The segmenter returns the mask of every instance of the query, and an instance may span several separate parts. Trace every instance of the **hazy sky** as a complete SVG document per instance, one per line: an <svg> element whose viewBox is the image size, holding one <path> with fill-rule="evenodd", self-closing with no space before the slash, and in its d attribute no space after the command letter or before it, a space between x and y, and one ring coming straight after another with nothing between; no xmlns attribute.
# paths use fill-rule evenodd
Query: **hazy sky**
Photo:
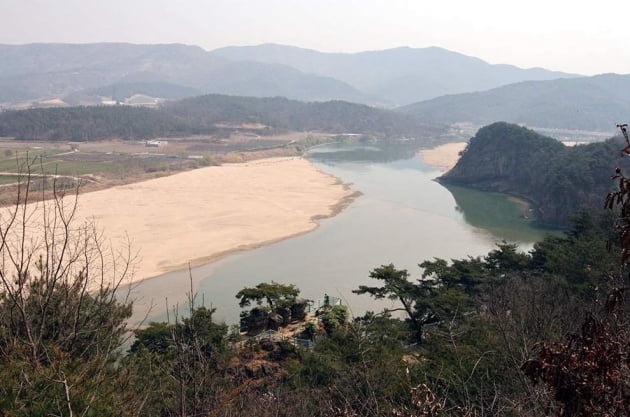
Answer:
<svg viewBox="0 0 630 417"><path fill-rule="evenodd" d="M418 47L437 46L481 58L492 63L507 63L525 67L541 66L550 69L587 74L610 72L630 73L630 0L603 0L583 2L559 0L431 0L413 1L385 0L87 0L0 0L0 43L17 44L36 42L88 43L93 42L174 43L194 44L209 50L227 45L252 45L271 42L298 46L331 52L352 52L404 46Z"/></svg>

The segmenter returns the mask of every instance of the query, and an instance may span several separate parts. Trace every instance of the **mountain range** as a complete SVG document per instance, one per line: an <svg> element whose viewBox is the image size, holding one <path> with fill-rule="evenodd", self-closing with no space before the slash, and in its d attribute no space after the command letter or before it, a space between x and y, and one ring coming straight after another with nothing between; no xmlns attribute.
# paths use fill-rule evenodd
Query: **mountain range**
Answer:
<svg viewBox="0 0 630 417"><path fill-rule="evenodd" d="M523 69L508 65L493 65L479 59L436 47L416 49L407 47L359 53L326 53L288 46L268 44L250 47L229 47L207 52L200 47L176 44L156 45L141 45L117 43L93 44L50 44L0 45L0 103L11 104L27 101L53 99L67 99L73 104L96 104L104 97L111 97L124 91L128 94L164 94L178 98L209 93L263 97L279 96L306 101L342 100L381 106L393 107L449 94L477 91L526 80L543 80L576 76L542 69Z"/></svg>
<svg viewBox="0 0 630 417"><path fill-rule="evenodd" d="M509 65L492 65L478 58L468 56L437 47L419 48L401 47L387 50L352 53L324 53L309 49L273 44L264 44L259 46L229 47L214 50L212 54L235 61L249 61L287 65L304 72L337 79L349 84L370 96L382 98L395 105L402 105L433 98L447 94L485 90L495 87L526 80L545 80L576 76L572 74L551 71L540 68L524 69Z"/></svg>
<svg viewBox="0 0 630 417"><path fill-rule="evenodd" d="M387 50L352 53L326 53L297 47L271 44L221 48L210 52L199 47L178 44L144 45L117 43L93 44L52 44L0 45L0 108L21 108L66 105L98 105L118 102L134 105L156 105L165 100L173 100L209 94L255 97L280 97L307 102L344 101L384 108L393 108L424 123L468 123L479 126L497 121L525 124L532 127L608 131L630 114L630 75L606 74L588 77L536 68L524 69L509 65L494 65L477 58L435 47L423 48L401 47Z"/></svg>
<svg viewBox="0 0 630 417"><path fill-rule="evenodd" d="M543 81L530 81L513 84L481 92L445 96L402 107L396 110L412 115L420 120L444 123L466 122L481 125L499 121L505 121L538 127L557 128L570 128L578 130L596 130L609 131L614 130L616 122L627 121L630 116L630 75L605 74L597 76Z"/></svg>
<svg viewBox="0 0 630 417"><path fill-rule="evenodd" d="M105 87L113 91L121 85L168 84L172 90L177 85L184 96L211 93L256 96L288 96L292 98L311 101L337 99L359 102L367 100L363 94L345 83L331 78L308 74L284 65L252 62L245 63L229 61L198 47L174 44L164 45L102 44L56 44L0 45L0 102L9 103L36 99L63 98L70 94L90 96L89 91ZM89 101L81 104L95 104Z"/></svg>

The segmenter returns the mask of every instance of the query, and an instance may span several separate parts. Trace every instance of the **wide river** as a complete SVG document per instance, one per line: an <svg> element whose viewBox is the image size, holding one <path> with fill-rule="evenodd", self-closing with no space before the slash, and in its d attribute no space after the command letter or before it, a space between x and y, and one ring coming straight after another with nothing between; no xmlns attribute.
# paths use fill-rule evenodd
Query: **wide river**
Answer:
<svg viewBox="0 0 630 417"><path fill-rule="evenodd" d="M184 315L187 309L186 296L192 286L197 295L196 304L216 307L216 319L237 323L240 311L235 294L244 287L267 281L296 284L304 298L319 299L325 294L343 299L354 315L361 315L367 310L381 310L388 302L377 302L366 296L357 296L351 292L359 286L377 284L367 276L373 268L390 263L409 270L413 279L420 277L419 263L436 257L448 259L484 255L502 240L517 243L526 251L546 232L532 227L527 218L527 209L522 203L503 195L452 187L447 188L434 181L441 171L423 163L418 156L401 158L374 147L327 146L313 149L308 156L322 171L332 174L362 193L350 206L334 217L319 221L319 228L312 232L257 249L231 254L218 261L187 271L173 272L139 283L132 292L135 302L133 322L141 320L151 304L148 321L167 320L166 305L170 306L168 320L173 320L175 314Z"/></svg>

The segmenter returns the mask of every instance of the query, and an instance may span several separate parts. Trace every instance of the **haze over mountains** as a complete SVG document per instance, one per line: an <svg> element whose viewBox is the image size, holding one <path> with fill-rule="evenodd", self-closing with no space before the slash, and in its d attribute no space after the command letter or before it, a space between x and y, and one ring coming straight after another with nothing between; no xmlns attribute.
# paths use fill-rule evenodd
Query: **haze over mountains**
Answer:
<svg viewBox="0 0 630 417"><path fill-rule="evenodd" d="M89 104L99 95L114 96L122 91L168 98L214 93L261 97L278 96L307 101L344 100L361 103L392 107L450 94L483 90L518 81L552 79L574 75L538 69L522 69L507 65L491 65L479 59L438 48L401 48L352 54L328 53L281 45L264 45L253 47L228 47L209 52L198 47L175 44L163 45L101 44L52 44L0 45L0 103L10 103L38 99L67 98L73 104ZM163 96L165 89L170 93Z"/></svg>
<svg viewBox="0 0 630 417"><path fill-rule="evenodd" d="M617 121L622 121L630 111L630 75L609 74L585 77L538 68L524 69L509 65L493 65L479 59L436 47L415 49L406 47L357 53L324 53L313 50L273 44L222 48L208 52L199 47L178 44L142 45L115 43L93 44L52 44L0 45L0 105L4 107L111 104L117 102L135 105L151 104L207 94L218 94L251 97L283 97L306 102L340 100L379 107L394 108L425 123L469 123L481 125L501 120L536 127L609 131Z"/></svg>
<svg viewBox="0 0 630 417"><path fill-rule="evenodd" d="M387 50L355 53L324 53L313 50L274 44L264 44L259 46L229 47L214 50L213 54L236 61L250 61L288 65L307 73L330 77L343 81L372 96L382 98L396 105L403 105L448 94L484 90L524 80L545 80L576 76L572 74L550 71L541 68L523 69L509 65L493 65L479 59L436 47L420 48L401 47Z"/></svg>
<svg viewBox="0 0 630 417"><path fill-rule="evenodd" d="M35 44L19 46L0 45L0 102L16 102L39 98L62 98L72 93L105 87L114 91L118 85L152 83L154 87L162 83L167 83L173 88L179 85L184 96L211 93L254 96L286 96L297 99L312 101L335 99L342 99L350 101L366 101L363 94L345 83L330 78L306 74L292 68L277 64L232 62L205 51L199 47L174 44L168 45L100 44Z"/></svg>
<svg viewBox="0 0 630 417"><path fill-rule="evenodd" d="M421 120L444 123L465 122L481 125L499 121L507 121L539 127L611 131L617 122L627 120L630 110L630 75L605 74L596 76L545 81L530 81L513 84L481 92L445 96L402 107L396 110L412 115Z"/></svg>

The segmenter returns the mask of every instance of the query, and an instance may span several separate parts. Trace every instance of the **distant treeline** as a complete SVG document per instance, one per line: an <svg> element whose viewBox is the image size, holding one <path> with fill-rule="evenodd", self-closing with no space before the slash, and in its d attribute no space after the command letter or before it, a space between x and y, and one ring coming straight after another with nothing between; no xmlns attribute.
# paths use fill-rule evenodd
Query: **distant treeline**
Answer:
<svg viewBox="0 0 630 417"><path fill-rule="evenodd" d="M567 147L555 139L541 135L533 131L516 125L500 122L481 128L471 140L456 166L439 180L444 182L468 186L481 189L503 192L524 197L533 203L538 213L538 219L543 223L559 226L566 226L570 216L581 208L601 209L603 205L603 197L617 185L609 179L616 167L630 167L626 160L610 157L619 154L619 149L623 148L618 139L613 139L603 142L571 147Z"/></svg>
<svg viewBox="0 0 630 417"><path fill-rule="evenodd" d="M307 103L281 98L257 98L215 95L207 95L169 103L158 109L154 109L125 106L93 106L7 111L0 114L0 135L21 139L85 141L110 138L139 139L213 133L217 131L217 124L226 123L231 124L260 123L274 130L320 131L334 133L356 133L392 137L416 136L442 131L440 126L419 122L412 116L341 101Z"/></svg>
<svg viewBox="0 0 630 417"><path fill-rule="evenodd" d="M19 139L26 139L60 141L86 141L110 138L137 139L177 135L189 131L188 126L170 115L161 111L146 108L126 106L92 106L88 107L78 107L35 109L15 111L0 112L0 136L7 136Z"/></svg>

